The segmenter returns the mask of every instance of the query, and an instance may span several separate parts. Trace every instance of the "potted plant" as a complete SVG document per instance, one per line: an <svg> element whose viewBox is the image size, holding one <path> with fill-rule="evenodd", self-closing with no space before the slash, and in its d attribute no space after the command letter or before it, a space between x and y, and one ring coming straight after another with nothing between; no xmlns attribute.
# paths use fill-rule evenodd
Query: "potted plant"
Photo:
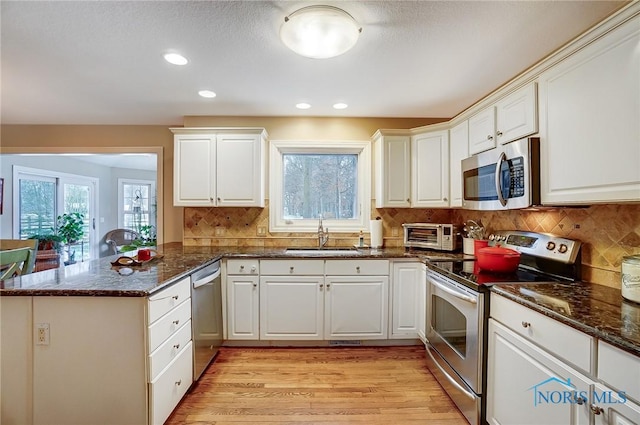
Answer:
<svg viewBox="0 0 640 425"><path fill-rule="evenodd" d="M53 233L49 233L45 234L37 234L31 235L28 239L38 239L38 245L37 247L38 251L47 251L54 250L59 253L61 250L62 244L64 240L61 236Z"/></svg>
<svg viewBox="0 0 640 425"><path fill-rule="evenodd" d="M137 250L141 247L155 247L157 244L157 235L156 231L155 226L149 225L144 225L139 228L138 232L141 236L130 243L130 244L122 246L120 249L121 252L125 252Z"/></svg>
<svg viewBox="0 0 640 425"><path fill-rule="evenodd" d="M57 217L56 229L57 231L57 235L61 237L67 246L68 260L64 264L70 264L75 263L74 256L75 258L75 251L71 252L71 244L78 242L84 235L84 215L80 213L75 212L73 213L66 213Z"/></svg>

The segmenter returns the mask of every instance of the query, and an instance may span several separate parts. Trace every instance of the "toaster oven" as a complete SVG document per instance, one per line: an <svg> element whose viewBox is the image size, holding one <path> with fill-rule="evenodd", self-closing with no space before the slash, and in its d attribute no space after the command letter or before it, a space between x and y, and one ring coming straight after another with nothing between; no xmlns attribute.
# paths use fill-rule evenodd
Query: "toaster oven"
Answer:
<svg viewBox="0 0 640 425"><path fill-rule="evenodd" d="M445 251L455 251L459 245L459 236L457 226L450 224L422 223L408 223L402 225L404 229L404 246L407 248L421 248Z"/></svg>

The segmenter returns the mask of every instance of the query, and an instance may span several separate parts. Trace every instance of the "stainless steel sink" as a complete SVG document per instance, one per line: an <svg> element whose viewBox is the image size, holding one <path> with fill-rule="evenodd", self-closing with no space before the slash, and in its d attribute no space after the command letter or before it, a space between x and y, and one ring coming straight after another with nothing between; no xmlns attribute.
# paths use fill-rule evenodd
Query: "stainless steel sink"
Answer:
<svg viewBox="0 0 640 425"><path fill-rule="evenodd" d="M329 256L344 255L346 256L356 254L358 253L357 248L352 248L346 247L344 248L289 248L285 249L285 254L292 254L314 256Z"/></svg>

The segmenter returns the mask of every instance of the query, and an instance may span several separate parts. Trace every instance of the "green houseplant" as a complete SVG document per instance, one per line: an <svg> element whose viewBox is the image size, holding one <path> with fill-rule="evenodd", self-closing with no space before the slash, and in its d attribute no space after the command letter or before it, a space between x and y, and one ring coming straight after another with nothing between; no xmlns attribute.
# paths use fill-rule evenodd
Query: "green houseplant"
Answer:
<svg viewBox="0 0 640 425"><path fill-rule="evenodd" d="M139 228L138 232L141 236L129 244L122 246L120 249L121 252L125 252L137 250L138 248L145 247L151 247L157 245L157 235L156 231L155 226L149 225L144 225Z"/></svg>
<svg viewBox="0 0 640 425"><path fill-rule="evenodd" d="M74 256L75 258L75 251L71 252L71 244L78 242L84 235L84 215L80 213L75 212L73 213L66 213L57 217L56 227L57 235L61 237L67 246L68 260L65 264L70 264L75 263Z"/></svg>

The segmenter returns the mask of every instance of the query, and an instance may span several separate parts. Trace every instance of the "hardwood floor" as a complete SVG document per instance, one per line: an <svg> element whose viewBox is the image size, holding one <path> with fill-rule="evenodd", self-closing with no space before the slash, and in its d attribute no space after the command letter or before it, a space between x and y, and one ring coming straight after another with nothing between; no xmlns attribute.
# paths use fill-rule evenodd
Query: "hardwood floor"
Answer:
<svg viewBox="0 0 640 425"><path fill-rule="evenodd" d="M427 369L423 347L406 347L346 348L223 348L217 358L173 413L165 425L205 424L216 425L226 424L277 425L295 424L314 425L358 424L413 425L421 424L438 425L467 425L466 421Z"/></svg>

